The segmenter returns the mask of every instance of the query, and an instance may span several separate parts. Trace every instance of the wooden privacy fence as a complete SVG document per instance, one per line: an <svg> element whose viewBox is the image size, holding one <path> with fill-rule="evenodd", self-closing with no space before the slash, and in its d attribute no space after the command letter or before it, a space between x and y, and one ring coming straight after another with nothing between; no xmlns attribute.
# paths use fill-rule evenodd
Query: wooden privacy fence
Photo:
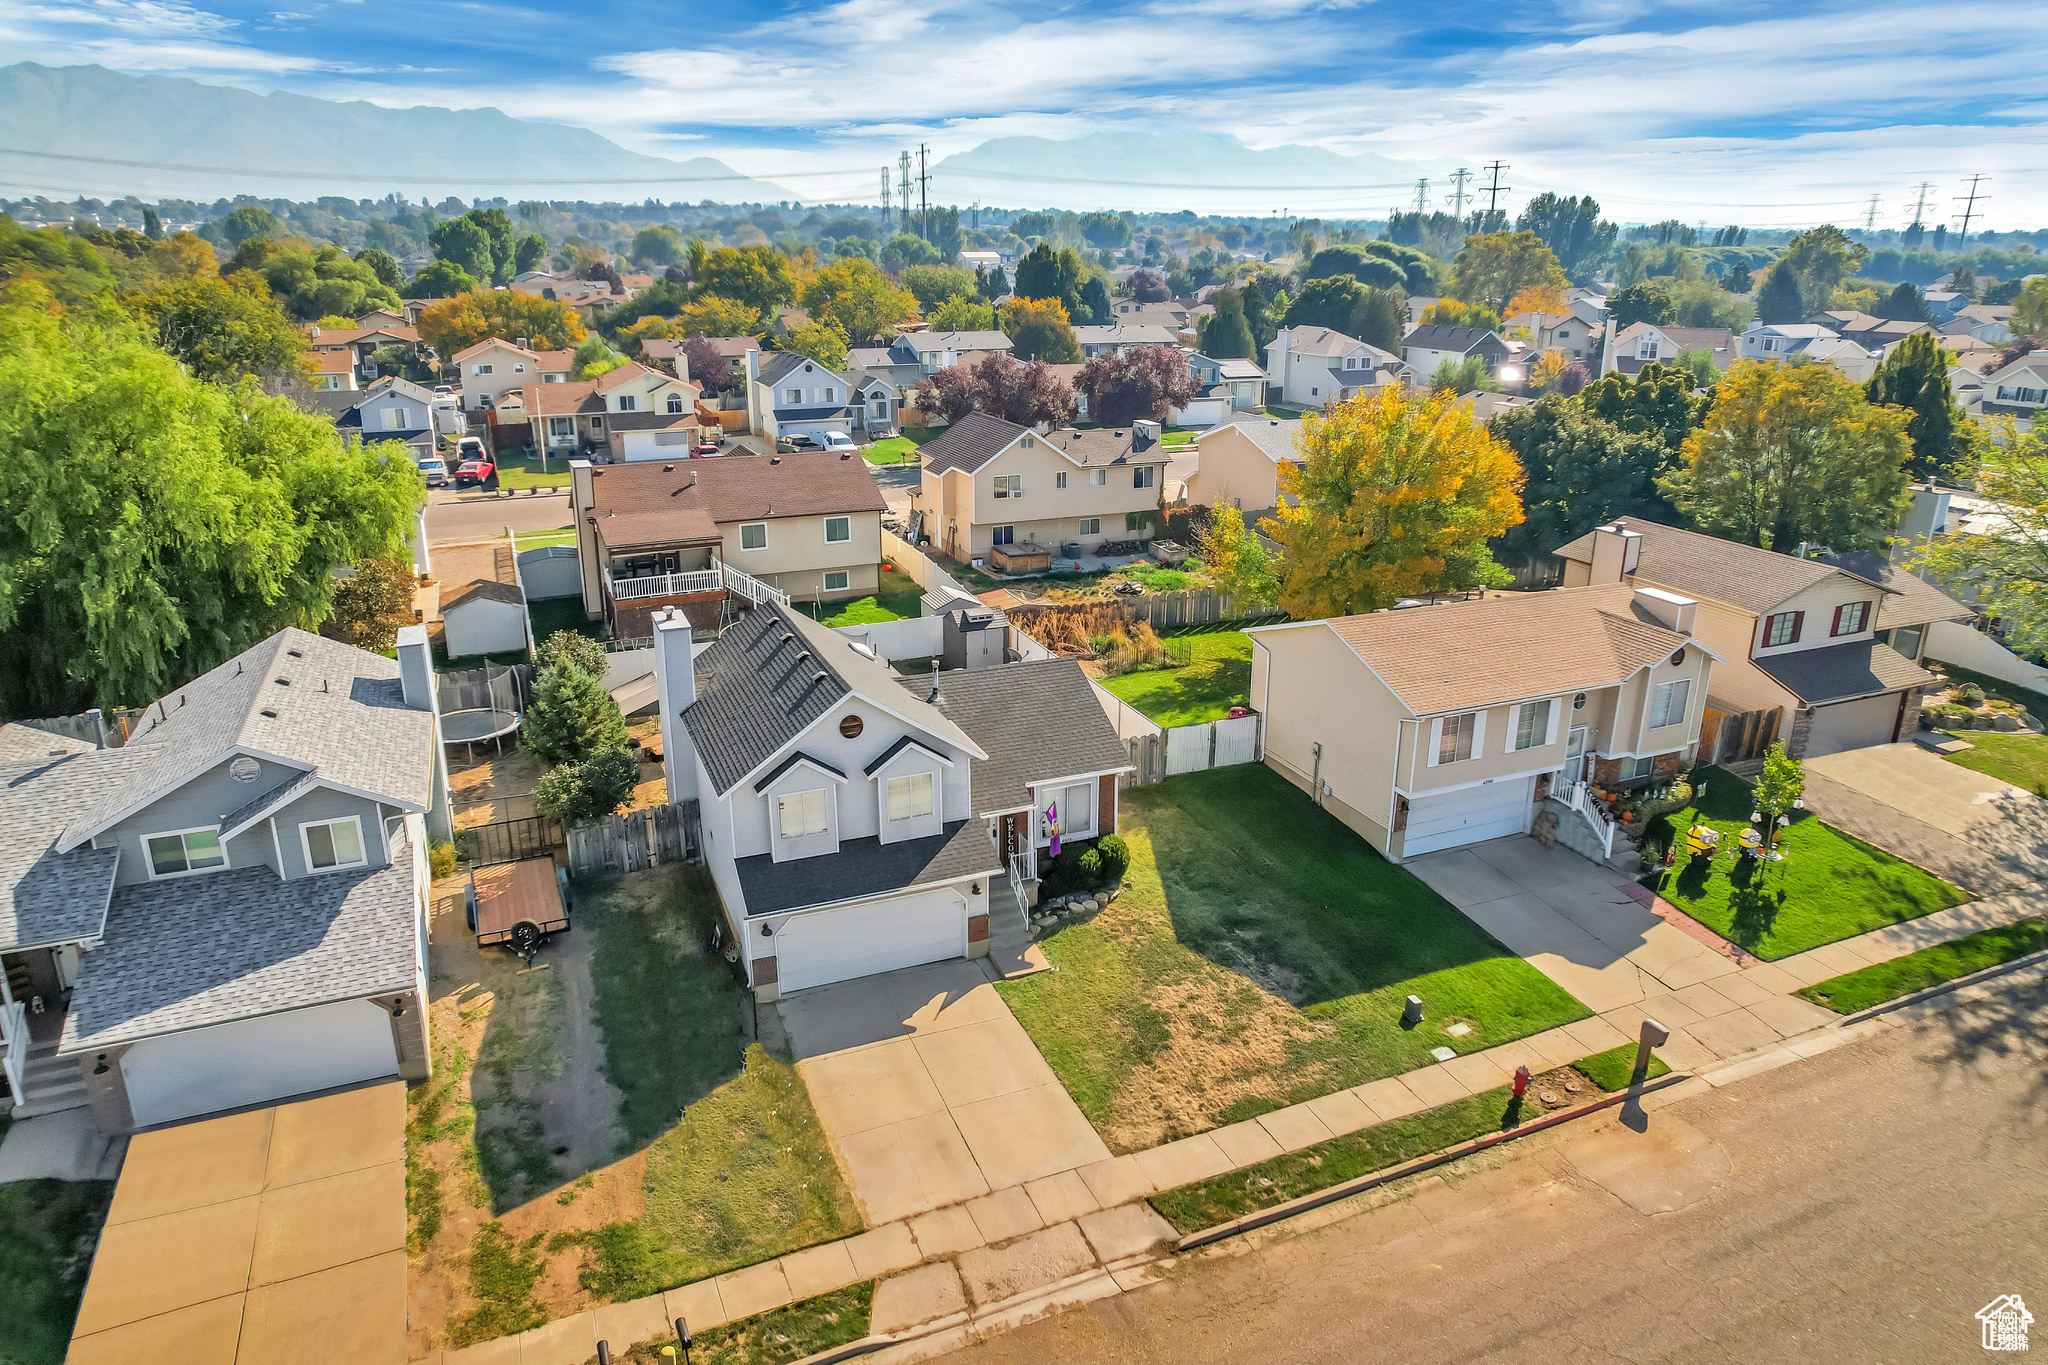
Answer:
<svg viewBox="0 0 2048 1365"><path fill-rule="evenodd" d="M698 807L692 802L604 817L588 823L570 826L566 831L569 870L572 877L614 875L700 858L701 842Z"/></svg>
<svg viewBox="0 0 2048 1365"><path fill-rule="evenodd" d="M564 836L562 828L557 822L539 817L525 817L457 830L455 841L460 856L473 865L484 865L540 856L563 846Z"/></svg>

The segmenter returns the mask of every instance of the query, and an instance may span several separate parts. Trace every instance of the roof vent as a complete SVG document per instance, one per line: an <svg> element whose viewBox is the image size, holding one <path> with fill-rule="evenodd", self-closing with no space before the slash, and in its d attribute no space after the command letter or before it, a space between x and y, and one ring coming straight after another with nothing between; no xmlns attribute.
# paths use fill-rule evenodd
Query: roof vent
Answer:
<svg viewBox="0 0 2048 1365"><path fill-rule="evenodd" d="M814 673L813 678L813 682L824 682L828 680L829 676L827 672L820 670Z"/></svg>
<svg viewBox="0 0 2048 1365"><path fill-rule="evenodd" d="M840 456L842 461L848 461L851 457L851 452L842 452Z"/></svg>
<svg viewBox="0 0 2048 1365"><path fill-rule="evenodd" d="M293 649L287 651L288 657L295 658L303 658L301 650Z"/></svg>
<svg viewBox="0 0 2048 1365"><path fill-rule="evenodd" d="M259 713L263 718L274 719L278 718L278 711L266 708Z"/></svg>
<svg viewBox="0 0 2048 1365"><path fill-rule="evenodd" d="M663 472L673 472L675 467L672 463L667 463L662 466Z"/></svg>
<svg viewBox="0 0 2048 1365"><path fill-rule="evenodd" d="M771 465L779 465L781 461L780 455L771 455L770 460Z"/></svg>
<svg viewBox="0 0 2048 1365"><path fill-rule="evenodd" d="M274 680L277 685L284 686L289 686L292 681L288 678L281 676Z"/></svg>

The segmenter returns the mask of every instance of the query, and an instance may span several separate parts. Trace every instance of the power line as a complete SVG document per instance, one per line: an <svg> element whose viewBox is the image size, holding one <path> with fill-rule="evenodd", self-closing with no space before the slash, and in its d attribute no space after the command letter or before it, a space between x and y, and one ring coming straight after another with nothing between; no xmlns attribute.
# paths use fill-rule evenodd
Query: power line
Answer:
<svg viewBox="0 0 2048 1365"><path fill-rule="evenodd" d="M1454 183L1453 200L1453 216L1462 221L1464 216L1464 206L1467 195L1466 184L1472 174L1468 168L1460 167L1450 176Z"/></svg>
<svg viewBox="0 0 2048 1365"><path fill-rule="evenodd" d="M906 150L899 153L898 170L898 192L900 201L899 229L908 231L910 213L910 153Z"/></svg>
<svg viewBox="0 0 2048 1365"><path fill-rule="evenodd" d="M1489 197L1488 210L1489 216L1495 212L1499 195L1512 188L1500 184L1500 175L1507 168L1507 164L1497 160L1486 168L1490 173L1491 183L1484 188Z"/></svg>
<svg viewBox="0 0 2048 1365"><path fill-rule="evenodd" d="M1933 187L1932 182L1924 181L1919 184L1917 199L1913 212L1912 225L1918 227L1924 223L1924 211L1928 193Z"/></svg>
<svg viewBox="0 0 2048 1365"><path fill-rule="evenodd" d="M1967 196L1954 196L1955 199L1965 202L1958 242L1958 250L1967 240L1970 221L1974 214L1974 205L1981 199L1987 200L1991 196L1978 194L1978 185L1989 177L1981 175L1972 175Z"/></svg>
<svg viewBox="0 0 2048 1365"><path fill-rule="evenodd" d="M891 183L889 167L885 164L880 168L880 199L881 225L886 228L889 224L889 220L892 203Z"/></svg>

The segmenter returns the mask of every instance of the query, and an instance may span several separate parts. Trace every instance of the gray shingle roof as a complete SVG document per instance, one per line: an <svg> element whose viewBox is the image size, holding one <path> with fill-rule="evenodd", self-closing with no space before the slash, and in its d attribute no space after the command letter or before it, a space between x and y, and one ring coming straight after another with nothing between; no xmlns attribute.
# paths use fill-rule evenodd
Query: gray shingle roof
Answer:
<svg viewBox="0 0 2048 1365"><path fill-rule="evenodd" d="M8 764L0 767L0 885L0 951L88 939L99 936L116 870L118 852L85 847L61 854L54 848L62 831L121 764L120 750L90 751ZM64 743L55 735L43 735L54 744Z"/></svg>
<svg viewBox="0 0 2048 1365"><path fill-rule="evenodd" d="M1760 614L1834 574L1847 571L1821 560L1800 558L1631 517L1616 519L1623 527L1642 534L1636 578L1669 587L1685 595L1709 599ZM1593 532L1555 550L1560 558L1591 564Z"/></svg>
<svg viewBox="0 0 2048 1365"><path fill-rule="evenodd" d="M1030 806L1031 784L1130 767L1127 751L1077 663L1069 658L1011 663L984 669L946 671L932 676L899 679L899 685L923 701L936 681L946 715L972 735L989 756L972 764L971 780L976 815L988 815Z"/></svg>
<svg viewBox="0 0 2048 1365"><path fill-rule="evenodd" d="M736 864L749 918L817 905L834 903L922 885L939 884L970 876L997 876L1003 866L980 820L950 821L939 836L884 844L874 837L842 840L838 853L778 863L767 853L739 859Z"/></svg>
<svg viewBox="0 0 2048 1365"><path fill-rule="evenodd" d="M1403 347L1443 352L1454 352L1466 355L1477 353L1507 354L1509 348L1495 332L1488 328L1473 326L1456 326L1427 322L1411 328L1403 339Z"/></svg>
<svg viewBox="0 0 2048 1365"><path fill-rule="evenodd" d="M683 720L718 794L724 795L854 692L911 718L942 742L973 752L976 743L942 714L927 715L906 706L894 684L898 677L886 664L856 649L848 638L772 601L755 608L695 659L698 699L685 709Z"/></svg>
<svg viewBox="0 0 2048 1365"><path fill-rule="evenodd" d="M1944 620L1964 620L1975 614L1970 608L1952 598L1937 587L1887 560L1881 552L1861 551L1823 557L1821 561L1875 583L1888 590L1878 603L1874 628L1880 630Z"/></svg>
<svg viewBox="0 0 2048 1365"><path fill-rule="evenodd" d="M923 445L920 450L926 472L942 474L956 469L971 473L983 467L1030 429L983 412L974 410Z"/></svg>
<svg viewBox="0 0 2048 1365"><path fill-rule="evenodd" d="M1301 425L1299 420L1285 420L1267 417L1244 417L1198 434L1195 439L1198 450L1201 443L1223 431L1236 430L1275 461L1300 461L1297 443Z"/></svg>
<svg viewBox="0 0 2048 1365"><path fill-rule="evenodd" d="M1754 663L1809 706L1847 700L1923 685L1933 680L1933 675L1885 644L1868 640L1755 658Z"/></svg>
<svg viewBox="0 0 2048 1365"><path fill-rule="evenodd" d="M267 867L244 868L121 888L112 900L104 946L86 955L66 1019L58 1052L65 1054L289 1010L410 989L416 968L417 907L411 854L402 839L393 843L393 864L383 869L282 880Z"/></svg>
<svg viewBox="0 0 2048 1365"><path fill-rule="evenodd" d="M0 763L39 761L76 753L94 752L97 746L91 742L53 733L27 724L11 722L0 726Z"/></svg>
<svg viewBox="0 0 2048 1365"><path fill-rule="evenodd" d="M62 845L73 849L126 813L194 778L240 748L316 770L323 781L419 812L428 806L434 723L430 712L405 706L397 661L289 627L160 699L142 721L140 730L117 754L64 831Z"/></svg>
<svg viewBox="0 0 2048 1365"><path fill-rule="evenodd" d="M1015 345L1006 334L998 330L947 331L930 331L900 335L892 349L908 349L919 354L946 350L961 351L1012 351Z"/></svg>

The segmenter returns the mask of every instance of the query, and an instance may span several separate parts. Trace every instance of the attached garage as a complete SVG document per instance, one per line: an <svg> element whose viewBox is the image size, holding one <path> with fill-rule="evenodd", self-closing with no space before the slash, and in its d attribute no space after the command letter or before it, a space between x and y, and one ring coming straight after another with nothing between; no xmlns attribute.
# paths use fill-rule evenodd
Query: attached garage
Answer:
<svg viewBox="0 0 2048 1365"><path fill-rule="evenodd" d="M1407 857L1526 832L1531 816L1534 777L1526 777L1480 785L1437 795L1417 797L1410 802L1401 856Z"/></svg>
<svg viewBox="0 0 2048 1365"><path fill-rule="evenodd" d="M350 1001L142 1040L123 1054L120 1063L135 1126L142 1127L397 1074L399 1064L388 1013L370 1001Z"/></svg>
<svg viewBox="0 0 2048 1365"><path fill-rule="evenodd" d="M794 916L784 923L775 940L777 979L783 993L965 955L967 951L966 901L962 894L945 889L916 893L883 901Z"/></svg>
<svg viewBox="0 0 2048 1365"><path fill-rule="evenodd" d="M1814 708L1802 757L1813 757L1893 742L1900 718L1901 693L1886 693L1876 696Z"/></svg>

